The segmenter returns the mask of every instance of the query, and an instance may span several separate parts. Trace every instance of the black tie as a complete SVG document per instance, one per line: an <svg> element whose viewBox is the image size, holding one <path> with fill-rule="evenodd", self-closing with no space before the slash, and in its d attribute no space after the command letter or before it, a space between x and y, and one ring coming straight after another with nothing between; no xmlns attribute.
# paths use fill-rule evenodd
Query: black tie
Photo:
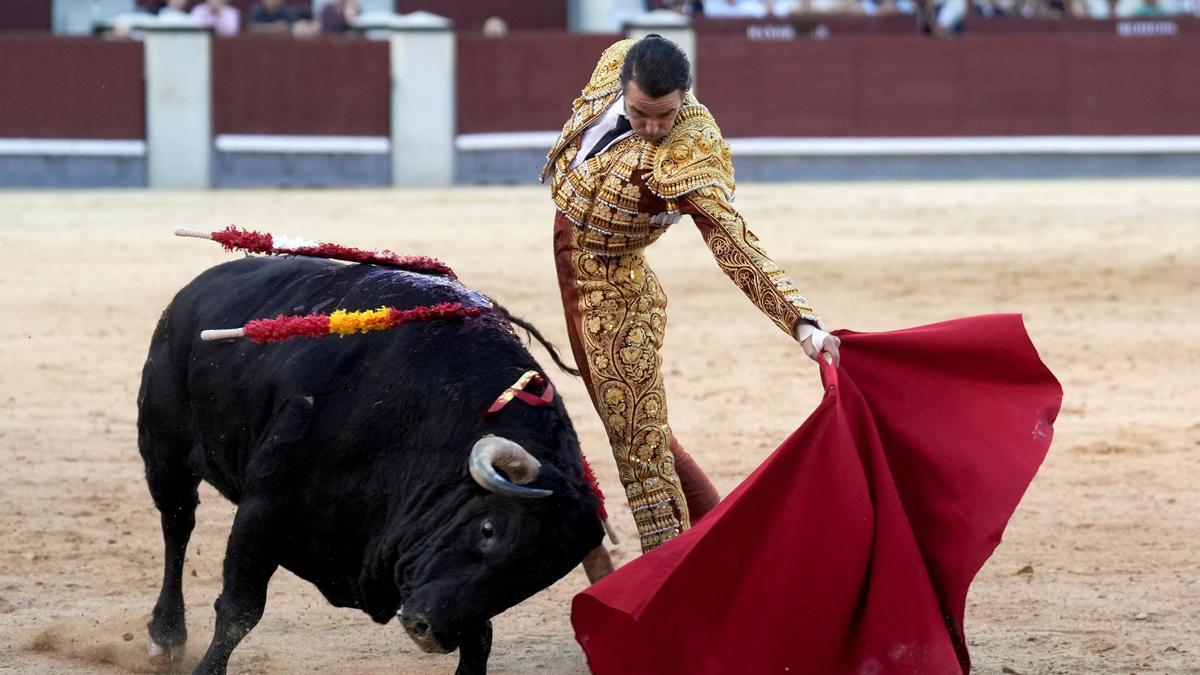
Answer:
<svg viewBox="0 0 1200 675"><path fill-rule="evenodd" d="M614 140L632 129L630 121L623 115L619 115L616 126L601 137L585 157L584 162L597 154L607 146Z"/></svg>

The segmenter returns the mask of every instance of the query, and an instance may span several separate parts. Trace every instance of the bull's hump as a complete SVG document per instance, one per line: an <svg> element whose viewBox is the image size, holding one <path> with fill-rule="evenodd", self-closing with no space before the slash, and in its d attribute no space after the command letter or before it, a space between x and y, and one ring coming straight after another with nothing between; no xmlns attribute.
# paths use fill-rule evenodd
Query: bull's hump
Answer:
<svg viewBox="0 0 1200 675"><path fill-rule="evenodd" d="M372 283L423 290L439 296L452 295L465 306L489 308L493 305L487 296L448 277L380 267L369 270L364 278Z"/></svg>

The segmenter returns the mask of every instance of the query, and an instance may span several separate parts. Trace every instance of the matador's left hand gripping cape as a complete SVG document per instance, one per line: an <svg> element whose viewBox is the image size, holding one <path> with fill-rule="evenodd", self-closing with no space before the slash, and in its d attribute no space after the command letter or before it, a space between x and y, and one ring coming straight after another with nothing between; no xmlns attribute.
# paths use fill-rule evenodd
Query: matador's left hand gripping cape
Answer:
<svg viewBox="0 0 1200 675"><path fill-rule="evenodd" d="M818 326L821 322L789 276L767 255L732 204L735 188L731 151L710 112L689 92L672 131L659 142L648 142L635 134L571 169L571 165L580 151L581 135L621 94L619 74L633 40L622 40L605 50L586 87L574 102L572 114L548 156L539 180L550 178L552 196L558 209L581 230L580 246L599 255L618 255L640 250L656 240L682 214L692 216L720 267L775 324L792 336L798 321L806 320Z"/></svg>

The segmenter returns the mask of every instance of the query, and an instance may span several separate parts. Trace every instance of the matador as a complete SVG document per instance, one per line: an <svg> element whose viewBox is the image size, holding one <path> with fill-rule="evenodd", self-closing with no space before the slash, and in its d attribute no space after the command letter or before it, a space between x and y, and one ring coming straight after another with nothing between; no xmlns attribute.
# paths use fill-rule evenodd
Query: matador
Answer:
<svg viewBox="0 0 1200 675"><path fill-rule="evenodd" d="M654 34L639 41L621 40L605 50L548 157L539 179L549 182L556 209L553 237L555 261L571 346L593 403L603 423L640 536L642 551L652 550L687 529L719 501L715 488L673 435L669 428L660 353L666 322L667 297L642 252L685 214L691 216L720 267L777 326L799 341L811 358L837 359L837 337L829 336L792 279L767 255L732 204L735 186L731 152L710 112L692 94L689 59L674 43Z"/></svg>

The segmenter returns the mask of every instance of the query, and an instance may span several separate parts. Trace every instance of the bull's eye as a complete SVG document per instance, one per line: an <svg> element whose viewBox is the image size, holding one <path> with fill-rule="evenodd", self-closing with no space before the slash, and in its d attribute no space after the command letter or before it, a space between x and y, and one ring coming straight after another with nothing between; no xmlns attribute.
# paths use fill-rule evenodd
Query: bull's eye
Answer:
<svg viewBox="0 0 1200 675"><path fill-rule="evenodd" d="M483 520L480 531L483 538L488 539L492 538L495 534L495 528L493 523L489 520Z"/></svg>

